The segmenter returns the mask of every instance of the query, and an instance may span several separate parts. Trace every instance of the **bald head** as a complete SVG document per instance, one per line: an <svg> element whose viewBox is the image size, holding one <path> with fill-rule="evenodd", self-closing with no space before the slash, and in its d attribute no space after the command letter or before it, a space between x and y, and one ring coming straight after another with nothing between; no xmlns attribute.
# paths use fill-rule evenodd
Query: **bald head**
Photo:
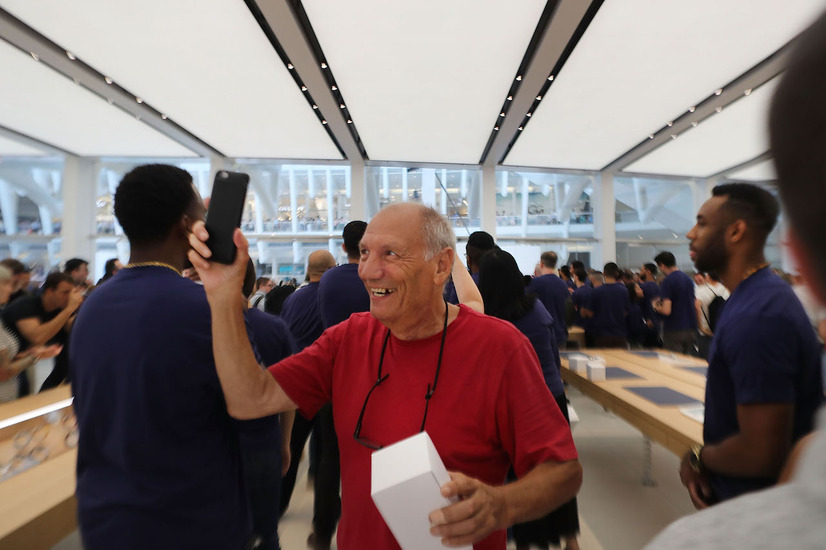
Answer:
<svg viewBox="0 0 826 550"><path fill-rule="evenodd" d="M385 207L372 219L371 224L377 221L388 221L413 233L421 236L425 251L425 260L430 260L446 248L455 249L456 241L454 232L444 216L430 207L415 203L397 203Z"/></svg>
<svg viewBox="0 0 826 550"><path fill-rule="evenodd" d="M334 257L327 250L316 250L309 255L307 271L309 276L310 282L318 282L326 271L336 265Z"/></svg>

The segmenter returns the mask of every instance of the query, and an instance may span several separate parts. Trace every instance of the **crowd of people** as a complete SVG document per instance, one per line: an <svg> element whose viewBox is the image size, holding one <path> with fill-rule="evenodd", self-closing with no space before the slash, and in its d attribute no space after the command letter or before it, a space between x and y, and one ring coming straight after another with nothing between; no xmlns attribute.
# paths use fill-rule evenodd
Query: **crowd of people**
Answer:
<svg viewBox="0 0 826 550"><path fill-rule="evenodd" d="M433 209L414 203L388 205L367 222L354 220L343 227L343 265L326 249L309 254L305 284L279 284L257 275L242 231L235 231L236 259L229 265L210 261L204 205L188 172L169 165L140 165L125 176L115 192L114 212L130 243L130 262L109 261L103 278L92 286L86 260L70 259L34 293L26 289L27 268L12 258L0 262L0 400L28 393L22 373L40 358L55 357L55 366L43 389L71 380L80 435L77 462L78 521L85 549L204 548L279 549L278 520L290 504L300 458L309 438L314 505L309 548L330 549L334 536L340 550L399 548L370 495L371 459L373 452L426 431L451 475L440 494L450 503L429 513L430 534L446 545L503 550L509 529L519 550L559 544L577 550L579 527L576 496L584 476L570 430L559 350L568 347L571 327L583 327L587 347L661 348L708 358L703 443L683 456L678 474L699 513L680 521L652 541L651 548L822 547L826 530L821 521L826 482L821 456L826 442L814 419L825 398L821 362L826 321L826 257L821 226L826 168L821 152L826 144L826 20L824 16L803 37L772 106L771 137L801 279L792 287L767 265L763 247L779 216L779 202L764 188L739 183L716 186L687 235L693 276L680 270L673 251L662 251L634 272L609 261L597 270L575 261L563 267L554 251L542 253L533 277L522 275L515 259L484 231L470 234L461 260L450 221Z"/></svg>

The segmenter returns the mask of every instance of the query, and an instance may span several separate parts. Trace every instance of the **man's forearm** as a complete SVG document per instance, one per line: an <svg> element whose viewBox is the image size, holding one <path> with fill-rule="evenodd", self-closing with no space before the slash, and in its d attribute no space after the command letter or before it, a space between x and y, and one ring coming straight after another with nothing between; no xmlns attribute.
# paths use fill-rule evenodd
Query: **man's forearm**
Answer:
<svg viewBox="0 0 826 550"><path fill-rule="evenodd" d="M238 419L248 419L271 415L296 408L268 372L261 369L255 358L246 330L242 309L235 300L231 306L210 303L212 311L212 330L214 358L218 375L230 415Z"/></svg>
<svg viewBox="0 0 826 550"><path fill-rule="evenodd" d="M704 446L701 457L704 467L714 473L738 477L763 477L772 478L778 476L790 449L790 443L770 448L766 444L751 444L743 434L735 434L714 445Z"/></svg>
<svg viewBox="0 0 826 550"><path fill-rule="evenodd" d="M582 483L582 469L578 459L560 463L548 462L538 465L526 475L515 482L502 486L507 514L508 526L536 519L544 516L575 497Z"/></svg>
<svg viewBox="0 0 826 550"><path fill-rule="evenodd" d="M22 330L20 331L26 339L33 345L44 345L60 331L68 322L73 312L67 309L63 309L58 315L48 322L41 323L35 328L31 330ZM18 329L22 328L18 326Z"/></svg>

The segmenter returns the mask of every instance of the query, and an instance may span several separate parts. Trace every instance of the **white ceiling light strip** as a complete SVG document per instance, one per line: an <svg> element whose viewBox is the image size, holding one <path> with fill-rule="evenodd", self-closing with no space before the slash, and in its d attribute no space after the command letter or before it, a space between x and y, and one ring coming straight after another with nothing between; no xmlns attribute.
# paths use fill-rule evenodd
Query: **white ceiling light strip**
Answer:
<svg viewBox="0 0 826 550"><path fill-rule="evenodd" d="M563 69L559 74L505 161L507 165L556 167L599 170L635 146L646 137L770 55L792 39L823 10L821 0L804 0L788 3L764 0L723 2L704 0L686 3L651 0L625 0L604 3Z"/></svg>
<svg viewBox="0 0 826 550"><path fill-rule="evenodd" d="M0 5L28 25L62 46L120 86L132 92L210 145L231 157L337 159L341 156L245 4L224 0L189 0L169 3L163 0L144 0L136 10L133 4L103 0L85 0L81 3L56 3L43 0L1 0Z"/></svg>

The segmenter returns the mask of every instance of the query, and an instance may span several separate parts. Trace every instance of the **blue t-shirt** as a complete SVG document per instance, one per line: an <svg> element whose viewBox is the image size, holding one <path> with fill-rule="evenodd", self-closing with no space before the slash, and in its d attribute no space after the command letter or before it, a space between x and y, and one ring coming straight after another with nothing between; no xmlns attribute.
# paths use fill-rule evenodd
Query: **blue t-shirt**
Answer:
<svg viewBox="0 0 826 550"><path fill-rule="evenodd" d="M87 550L200 548L222 550L243 548L251 533L251 521L243 482L236 424L228 414L213 360L210 309L202 287L166 268L149 266L125 269L91 294L78 315L71 334L70 356L74 402L80 433L77 464L78 517L84 546Z"/></svg>
<svg viewBox="0 0 826 550"><path fill-rule="evenodd" d="M694 292L695 286L691 278L681 271L672 271L662 282L660 286L660 297L671 300L671 314L663 317L663 329L667 332L672 331L693 330L697 329L697 322Z"/></svg>
<svg viewBox="0 0 826 550"><path fill-rule="evenodd" d="M446 301L451 304L458 305L459 301L458 297L453 280L452 279L446 283L443 293L443 296ZM470 276L478 288L480 278L479 273L474 273Z"/></svg>
<svg viewBox="0 0 826 550"><path fill-rule="evenodd" d="M572 295L571 298L577 309L575 324L582 327L587 332L591 331L592 325L591 318L583 317L580 315L583 308L589 309L591 295L594 289L590 286L584 285L577 288Z"/></svg>
<svg viewBox="0 0 826 550"><path fill-rule="evenodd" d="M322 324L325 329L337 324L349 318L352 313L370 311L370 297L363 283L358 274L358 264L348 263L333 268L325 272L321 279L318 292L318 305L320 312Z"/></svg>
<svg viewBox="0 0 826 550"><path fill-rule="evenodd" d="M593 334L600 336L614 336L627 338L627 318L630 308L630 299L627 288L622 282L607 283L594 289L591 295L589 310L593 312L592 323Z"/></svg>
<svg viewBox="0 0 826 550"><path fill-rule="evenodd" d="M540 301L536 300L532 309L519 319L512 322L530 341L539 360L545 382L552 395L556 397L562 395L564 391L560 373L561 365L558 350L553 331L553 325L551 317Z"/></svg>
<svg viewBox="0 0 826 550"><path fill-rule="evenodd" d="M280 317L266 313L256 308L250 308L245 311L245 320L252 347L256 358L263 367L267 367L291 355L295 347L293 340L286 322ZM277 414L261 418L237 422L238 429L243 452L255 451L265 449L280 451L281 446L281 434L279 417Z"/></svg>
<svg viewBox="0 0 826 550"><path fill-rule="evenodd" d="M287 323L296 345L297 353L317 340L324 330L322 323L318 305L318 298L319 282L312 282L292 293L285 301L280 315Z"/></svg>
<svg viewBox="0 0 826 550"><path fill-rule="evenodd" d="M652 302L660 297L660 289L658 284L654 281L647 281L639 284L643 292L642 302L640 306L643 318L646 320L651 320L655 325L659 325L660 321L660 317L656 313L653 308Z"/></svg>
<svg viewBox="0 0 826 550"><path fill-rule="evenodd" d="M706 444L715 444L739 432L736 406L763 403L790 403L794 405L793 442L812 430L816 410L823 401L820 362L820 348L805 312L790 286L765 267L738 285L720 316L711 347L705 401L704 440ZM739 478L715 474L710 477L715 496L722 500L772 485L776 479Z"/></svg>
<svg viewBox="0 0 826 550"><path fill-rule="evenodd" d="M570 298L570 293L566 284L561 278L553 274L549 274L532 278L526 290L526 293L535 293L537 297L543 304L553 320L554 331L557 342L563 342L567 341L568 332L565 320L565 311L566 303Z"/></svg>

